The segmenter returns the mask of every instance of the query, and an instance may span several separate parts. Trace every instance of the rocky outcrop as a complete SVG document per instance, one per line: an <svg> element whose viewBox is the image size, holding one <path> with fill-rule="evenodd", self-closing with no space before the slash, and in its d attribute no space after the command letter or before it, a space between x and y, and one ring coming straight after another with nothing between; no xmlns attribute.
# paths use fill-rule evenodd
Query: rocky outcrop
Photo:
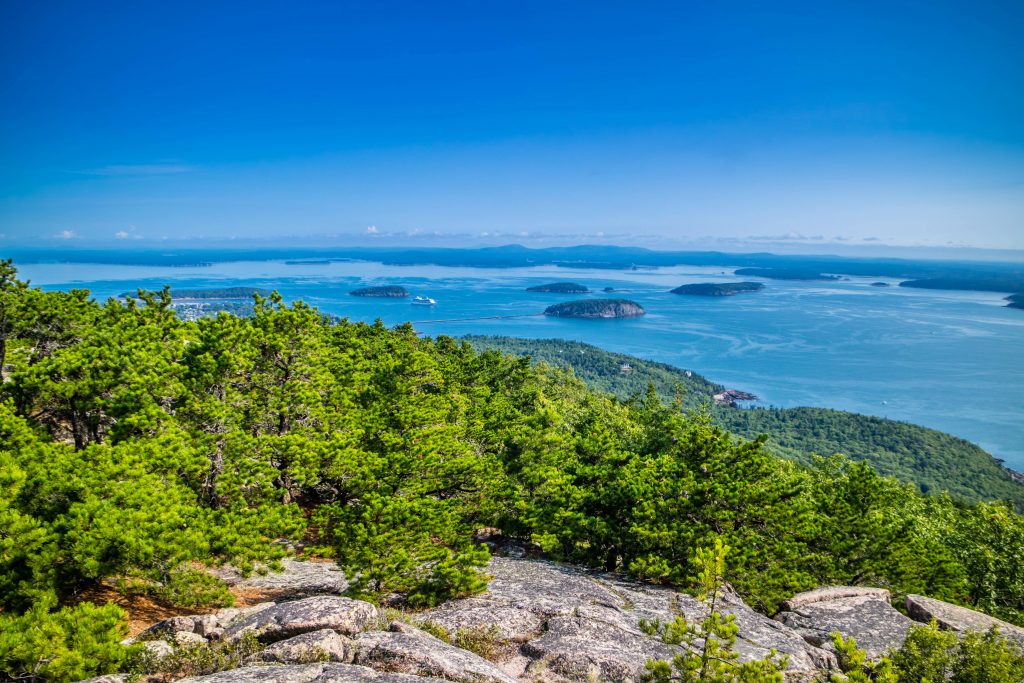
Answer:
<svg viewBox="0 0 1024 683"><path fill-rule="evenodd" d="M1024 648L1024 629L968 608L917 595L908 595L905 600L908 613L914 620L927 623L934 619L941 628L959 633L970 631L978 631L985 632L996 626L1002 636Z"/></svg>
<svg viewBox="0 0 1024 683"><path fill-rule="evenodd" d="M254 633L258 639L264 642L274 642L312 631L328 629L347 635L353 635L363 630L377 615L377 609L370 603L337 596L319 596L279 604L246 617L231 624L224 634L224 639L237 640L248 632Z"/></svg>
<svg viewBox="0 0 1024 683"><path fill-rule="evenodd" d="M328 663L293 666L251 666L183 680L193 683L440 683L443 679L380 672L370 668L346 664Z"/></svg>
<svg viewBox="0 0 1024 683"><path fill-rule="evenodd" d="M469 651L456 647L420 630L404 625L396 625L393 631L363 633L355 639L354 663L387 671L436 677L460 683L517 683L516 680L492 663Z"/></svg>
<svg viewBox="0 0 1024 683"><path fill-rule="evenodd" d="M613 683L636 683L644 676L648 660L673 658L685 648L664 643L640 622L671 623L677 616L695 624L708 616L707 606L686 593L558 563L528 559L506 547L509 556L493 558L489 568L492 578L486 592L418 613L383 612L369 603L329 594L187 617L173 617L153 626L140 637L157 656L167 656L176 649L224 639L234 642L250 631L266 646L247 660L244 668L189 680L205 683L340 683L348 682L407 683L445 680L463 683L563 683L592 680ZM913 621L895 610L885 589L857 587L822 588L793 596L773 620L753 610L727 586L717 603L721 613L732 615L739 630L735 648L743 662L773 656L787 659L786 681L820 680L838 666L831 642L834 631L853 638L873 659L901 645ZM927 622L934 617L943 627L960 632L998 625L1004 635L1018 640L1023 630L970 610L913 595L906 602L912 618ZM344 582L336 566L321 563L315 570L295 562L277 579L282 587L304 591L318 584L334 590Z"/></svg>
<svg viewBox="0 0 1024 683"><path fill-rule="evenodd" d="M450 602L418 617L454 632L459 629L493 629L508 641L523 643L519 651L525 658L522 680L547 671L572 680L637 681L645 672L647 659L669 659L681 650L665 644L640 629L640 620L669 622L679 615L690 621L700 621L708 612L694 597L665 588L640 584L613 576L596 574L556 563L495 557L489 569L493 577L487 591L477 597ZM789 658L790 671L812 672L835 664L835 655L808 644L796 633L749 608L732 593L724 600L723 611L735 615L741 635L736 646L744 660L767 657L773 649Z"/></svg>
<svg viewBox="0 0 1024 683"><path fill-rule="evenodd" d="M877 658L902 644L913 622L890 605L889 592L885 589L849 587L833 587L800 593L784 603L783 610L774 618L801 635L809 644L826 649L832 649L832 633L839 632L845 637L854 637L858 647L866 651L869 658Z"/></svg>

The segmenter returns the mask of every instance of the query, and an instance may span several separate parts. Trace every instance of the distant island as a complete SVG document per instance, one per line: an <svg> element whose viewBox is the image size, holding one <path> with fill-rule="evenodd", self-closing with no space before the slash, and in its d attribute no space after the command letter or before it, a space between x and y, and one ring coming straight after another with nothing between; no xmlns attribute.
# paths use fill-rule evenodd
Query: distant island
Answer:
<svg viewBox="0 0 1024 683"><path fill-rule="evenodd" d="M390 285L388 286L381 286L361 288L349 292L350 296L365 297L398 298L408 297L411 294L403 287Z"/></svg>
<svg viewBox="0 0 1024 683"><path fill-rule="evenodd" d="M871 286L876 287L889 287L890 285L889 283L878 281L880 282L875 282L871 283Z"/></svg>
<svg viewBox="0 0 1024 683"><path fill-rule="evenodd" d="M758 291L764 288L764 284L755 282L737 282L733 283L700 283L683 285L672 290L671 293L685 295L705 296L710 297L729 296L744 292Z"/></svg>
<svg viewBox="0 0 1024 683"><path fill-rule="evenodd" d="M530 287L525 290L528 292L555 293L588 293L590 290L584 285L572 282L558 282Z"/></svg>
<svg viewBox="0 0 1024 683"><path fill-rule="evenodd" d="M328 259L311 259L307 260L303 259L304 260L284 260L285 265L300 265L304 266L323 265L329 265L333 262Z"/></svg>
<svg viewBox="0 0 1024 683"><path fill-rule="evenodd" d="M625 318L642 316L646 313L643 307L632 301L621 299L595 299L568 302L552 305L544 311L544 315L559 317L582 318Z"/></svg>
<svg viewBox="0 0 1024 683"><path fill-rule="evenodd" d="M960 276L928 278L903 281L899 285L900 287L947 290L964 290L998 292L1021 292L1024 287L1024 274L1015 272L1006 274L994 275Z"/></svg>
<svg viewBox="0 0 1024 683"><path fill-rule="evenodd" d="M788 280L838 280L841 278L836 275L827 275L817 271L797 268L742 268L735 271L736 275L760 277L771 279Z"/></svg>
<svg viewBox="0 0 1024 683"><path fill-rule="evenodd" d="M174 301L195 300L217 300L250 299L257 294L263 297L271 296L272 292L266 289L247 287L230 287L226 288L200 289L171 289L171 296ZM124 292L119 297L136 297L138 292Z"/></svg>
<svg viewBox="0 0 1024 683"><path fill-rule="evenodd" d="M612 287L608 286L609 287L604 287L602 291L607 292L613 292L616 290Z"/></svg>
<svg viewBox="0 0 1024 683"><path fill-rule="evenodd" d="M1006 300L1011 302L1007 304L1007 307L1020 309L1024 309L1024 293L1018 293L1006 297Z"/></svg>

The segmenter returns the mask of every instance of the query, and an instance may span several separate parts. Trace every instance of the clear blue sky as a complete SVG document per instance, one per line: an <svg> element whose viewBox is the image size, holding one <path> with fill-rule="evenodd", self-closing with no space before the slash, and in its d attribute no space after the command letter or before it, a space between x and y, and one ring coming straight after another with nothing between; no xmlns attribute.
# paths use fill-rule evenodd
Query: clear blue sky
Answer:
<svg viewBox="0 0 1024 683"><path fill-rule="evenodd" d="M3 2L0 15L0 244L147 244L186 239L519 241L668 241L715 244L838 243L956 244L1024 248L1024 2L531 2L105 2Z"/></svg>

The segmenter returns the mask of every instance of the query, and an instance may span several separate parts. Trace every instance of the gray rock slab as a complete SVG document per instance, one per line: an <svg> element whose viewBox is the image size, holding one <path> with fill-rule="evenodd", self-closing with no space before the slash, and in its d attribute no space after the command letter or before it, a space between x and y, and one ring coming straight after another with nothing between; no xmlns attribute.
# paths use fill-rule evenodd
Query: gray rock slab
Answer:
<svg viewBox="0 0 1024 683"><path fill-rule="evenodd" d="M448 644L424 632L406 626L402 632L368 632L360 634L354 641L355 654L353 662L357 664L391 672L431 676L462 683L516 683L514 679L492 663L473 653Z"/></svg>
<svg viewBox="0 0 1024 683"><path fill-rule="evenodd" d="M970 631L987 631L996 626L1002 636L1024 647L1024 629L974 610L927 597L915 595L907 595L905 602L909 616L916 621L927 623L934 619L941 628L959 633Z"/></svg>
<svg viewBox="0 0 1024 683"><path fill-rule="evenodd" d="M832 633L839 632L846 638L854 637L859 648L865 650L869 658L878 658L890 650L901 646L909 629L914 622L893 608L887 600L880 597L883 593L888 598L888 591L833 598L823 598L812 601L798 601L796 609L779 613L775 619L798 633L811 644L826 649L832 649Z"/></svg>
<svg viewBox="0 0 1024 683"><path fill-rule="evenodd" d="M333 562L315 562L286 559L282 561L283 571L277 572L256 573L244 578L237 569L230 567L221 568L215 571L216 575L232 587L263 589L294 597L318 595L339 595L347 589L348 584L341 569Z"/></svg>
<svg viewBox="0 0 1024 683"><path fill-rule="evenodd" d="M431 622L454 634L462 630L470 631L494 628L501 639L516 642L523 642L539 635L543 629L544 619L532 611L524 608L506 605L491 601L471 598L449 602L418 617L420 623Z"/></svg>
<svg viewBox="0 0 1024 683"><path fill-rule="evenodd" d="M593 680L614 683L633 683L640 680L646 671L646 662L650 659L671 659L680 649L665 644L658 639L599 620L592 616L577 616L555 617L548 622L548 631L542 636L523 645L522 652L536 661L529 668L530 674L549 669L562 676L575 680Z"/></svg>
<svg viewBox="0 0 1024 683"><path fill-rule="evenodd" d="M263 642L274 642L312 631L330 629L348 635L358 634L377 614L377 608L367 602L335 596L319 596L278 604L236 621L225 631L224 639L236 640L250 630Z"/></svg>
<svg viewBox="0 0 1024 683"><path fill-rule="evenodd" d="M492 602L520 608L544 616L569 615L578 605L596 603L623 606L623 599L603 586L585 571L557 563L494 557L487 571L493 576L487 590L481 597Z"/></svg>
<svg viewBox="0 0 1024 683"><path fill-rule="evenodd" d="M381 683L437 683L440 679L379 672L365 667L346 664L326 663L328 664L250 666L199 677L180 679L192 683Z"/></svg>
<svg viewBox="0 0 1024 683"><path fill-rule="evenodd" d="M260 661L293 664L313 663L326 661L331 662L351 663L353 651L351 640L329 629L321 629L281 641L269 646L256 656Z"/></svg>

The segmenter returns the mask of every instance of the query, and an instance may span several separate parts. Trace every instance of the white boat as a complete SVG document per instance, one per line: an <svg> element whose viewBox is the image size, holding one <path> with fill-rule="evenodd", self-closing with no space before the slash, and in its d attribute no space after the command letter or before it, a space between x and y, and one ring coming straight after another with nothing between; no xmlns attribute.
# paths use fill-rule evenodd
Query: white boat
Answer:
<svg viewBox="0 0 1024 683"><path fill-rule="evenodd" d="M413 305L422 305L431 306L436 304L438 302L432 298L421 296L414 296L410 303Z"/></svg>

